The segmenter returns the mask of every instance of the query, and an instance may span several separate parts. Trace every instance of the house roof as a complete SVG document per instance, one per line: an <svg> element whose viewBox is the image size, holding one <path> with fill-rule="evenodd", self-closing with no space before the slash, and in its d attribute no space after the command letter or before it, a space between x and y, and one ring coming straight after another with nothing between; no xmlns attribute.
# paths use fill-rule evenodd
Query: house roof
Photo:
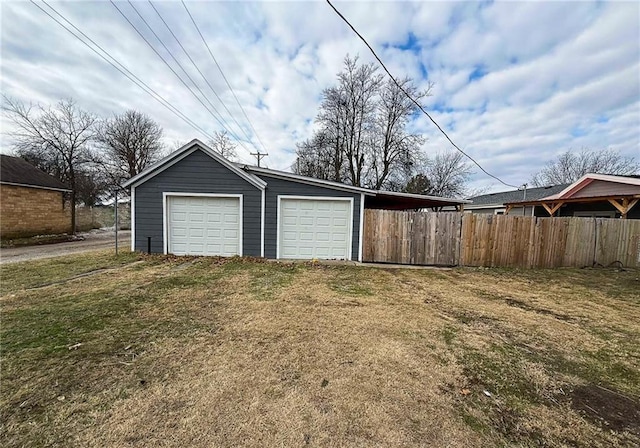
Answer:
<svg viewBox="0 0 640 448"><path fill-rule="evenodd" d="M555 194L552 194L540 199L569 199L579 191L583 189L593 182L598 181L610 182L627 185L640 186L640 176L624 176L588 173L583 176L575 182L566 186L563 190Z"/></svg>
<svg viewBox="0 0 640 448"><path fill-rule="evenodd" d="M70 191L68 187L57 179L34 166L22 158L0 154L0 183L4 184L27 187L53 190L60 191Z"/></svg>
<svg viewBox="0 0 640 448"><path fill-rule="evenodd" d="M480 208L479 206L492 207L490 206L501 207L505 205L503 204L516 202L524 200L524 190L511 190L507 191L481 195L469 198L472 202L472 205L467 208ZM527 188L526 193L526 200L538 200L544 197L558 193L567 187L570 184L562 184L558 185L532 188Z"/></svg>
<svg viewBox="0 0 640 448"><path fill-rule="evenodd" d="M292 173L231 162L199 140L195 139L190 142L124 183L122 187L135 186L144 182L187 156L198 148L226 167L258 188L263 190L268 183L258 176L274 177L336 190L358 193L377 198L376 204L395 202L395 205L410 208L432 207L470 203L470 201L460 199L411 194L368 189L331 181L313 178Z"/></svg>

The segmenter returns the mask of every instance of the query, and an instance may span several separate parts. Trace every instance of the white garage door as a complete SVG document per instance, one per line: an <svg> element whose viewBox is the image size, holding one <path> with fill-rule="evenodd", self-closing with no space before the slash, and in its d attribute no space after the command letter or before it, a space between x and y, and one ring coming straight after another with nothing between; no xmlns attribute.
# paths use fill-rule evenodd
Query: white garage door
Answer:
<svg viewBox="0 0 640 448"><path fill-rule="evenodd" d="M279 236L278 257L288 259L350 259L351 248L352 200L322 200L316 199L280 198Z"/></svg>
<svg viewBox="0 0 640 448"><path fill-rule="evenodd" d="M168 224L168 252L177 255L188 255L231 256L241 254L240 248L241 240L241 224L240 201L239 197L171 196L167 196Z"/></svg>

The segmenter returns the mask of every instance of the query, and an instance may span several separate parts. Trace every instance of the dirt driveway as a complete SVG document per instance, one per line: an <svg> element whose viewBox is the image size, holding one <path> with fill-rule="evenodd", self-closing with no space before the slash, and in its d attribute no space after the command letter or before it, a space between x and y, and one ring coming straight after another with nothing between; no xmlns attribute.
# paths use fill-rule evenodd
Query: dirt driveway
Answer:
<svg viewBox="0 0 640 448"><path fill-rule="evenodd" d="M6 248L0 249L0 264L20 262L54 257L64 255L87 252L100 249L115 248L115 233L112 231L95 231L86 233L78 234L85 240L52 244ZM130 246L130 231L119 231L118 235L119 247L125 250L129 250Z"/></svg>

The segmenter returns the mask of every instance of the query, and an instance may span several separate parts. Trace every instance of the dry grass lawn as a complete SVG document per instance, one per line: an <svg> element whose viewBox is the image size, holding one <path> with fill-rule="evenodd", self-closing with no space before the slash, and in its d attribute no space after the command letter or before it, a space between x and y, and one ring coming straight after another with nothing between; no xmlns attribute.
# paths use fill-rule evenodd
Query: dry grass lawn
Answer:
<svg viewBox="0 0 640 448"><path fill-rule="evenodd" d="M228 260L155 257L127 254L117 258L106 253L94 253L2 267L1 308L2 379L0 385L0 445L7 447L30 446L192 446L196 447L275 446L483 446L632 446L640 444L640 272L636 270L420 270L277 263L235 259Z"/></svg>

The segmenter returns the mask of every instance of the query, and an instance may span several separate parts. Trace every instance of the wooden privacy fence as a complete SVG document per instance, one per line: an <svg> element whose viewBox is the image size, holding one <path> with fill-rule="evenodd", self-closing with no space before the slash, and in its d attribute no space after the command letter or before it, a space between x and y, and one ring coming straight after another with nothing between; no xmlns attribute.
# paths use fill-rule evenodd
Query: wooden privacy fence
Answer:
<svg viewBox="0 0 640 448"><path fill-rule="evenodd" d="M547 218L477 214L412 212L380 210L365 210L363 260L367 262L380 262L425 265L508 267L577 267L618 264L631 267L640 267L640 220L632 220L593 218Z"/></svg>

